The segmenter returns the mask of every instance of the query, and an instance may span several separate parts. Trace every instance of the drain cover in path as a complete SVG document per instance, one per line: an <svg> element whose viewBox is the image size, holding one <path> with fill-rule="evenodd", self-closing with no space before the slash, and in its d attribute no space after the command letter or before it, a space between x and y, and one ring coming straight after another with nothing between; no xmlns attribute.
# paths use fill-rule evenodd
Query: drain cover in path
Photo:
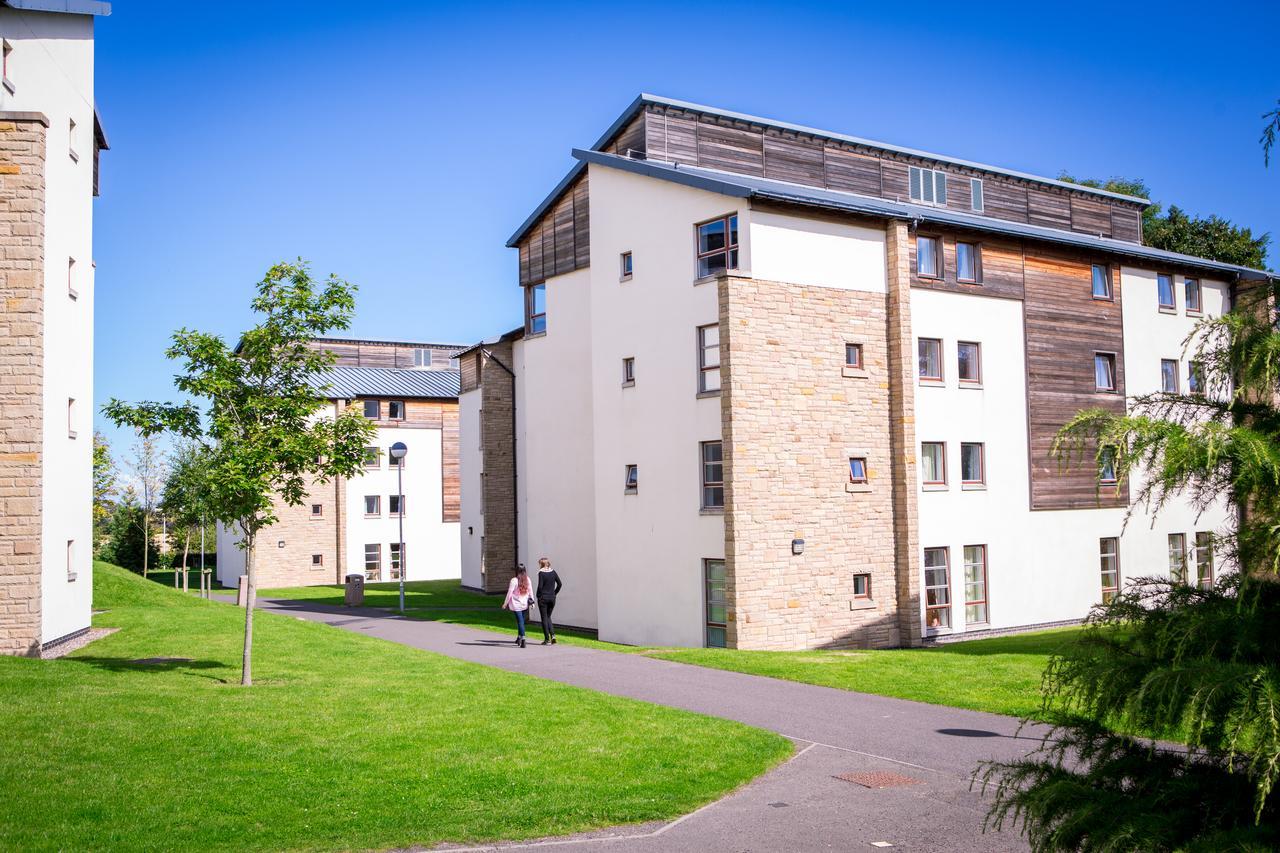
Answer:
<svg viewBox="0 0 1280 853"><path fill-rule="evenodd" d="M867 788L879 788L902 787L920 784L920 780L900 774L889 772L868 772L864 773L855 773L837 774L834 778L854 783Z"/></svg>

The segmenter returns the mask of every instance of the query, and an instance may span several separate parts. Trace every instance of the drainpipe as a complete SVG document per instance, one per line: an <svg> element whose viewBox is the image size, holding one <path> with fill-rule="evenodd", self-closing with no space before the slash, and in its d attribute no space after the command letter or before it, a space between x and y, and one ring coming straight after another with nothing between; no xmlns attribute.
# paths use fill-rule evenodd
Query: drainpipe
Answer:
<svg viewBox="0 0 1280 853"><path fill-rule="evenodd" d="M518 519L519 515L518 506L518 465L516 403L517 381L515 372L499 359L492 351L482 347L481 352L488 358L500 366L511 378L512 392L512 411L511 415L513 466L512 474L513 478L513 548L516 565L512 567L513 571L520 565L519 554Z"/></svg>

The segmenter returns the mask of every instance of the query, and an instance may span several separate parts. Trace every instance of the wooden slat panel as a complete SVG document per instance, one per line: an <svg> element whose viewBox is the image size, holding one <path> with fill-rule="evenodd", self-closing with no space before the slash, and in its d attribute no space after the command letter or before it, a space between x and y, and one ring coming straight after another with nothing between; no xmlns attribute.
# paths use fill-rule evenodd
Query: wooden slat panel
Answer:
<svg viewBox="0 0 1280 853"><path fill-rule="evenodd" d="M391 346L371 344L359 344L359 367L396 367L395 348Z"/></svg>
<svg viewBox="0 0 1280 853"><path fill-rule="evenodd" d="M699 162L698 133L698 123L696 119L666 114L654 117L654 124L661 122L663 141L661 146L651 146L648 151L648 156L672 162L696 166Z"/></svg>
<svg viewBox="0 0 1280 853"><path fill-rule="evenodd" d="M406 369L415 367L415 348L403 347L396 347L394 351L395 365L398 368L404 368Z"/></svg>
<svg viewBox="0 0 1280 853"><path fill-rule="evenodd" d="M632 156L643 155L646 150L646 113L641 113L628 124L618 135L610 150L614 153L624 156Z"/></svg>
<svg viewBox="0 0 1280 853"><path fill-rule="evenodd" d="M1121 281L1118 267L1112 269L1115 301L1092 300L1090 260L1038 251L1025 257L1025 328L1031 473L1031 507L1036 510L1128 506L1127 488L1117 497L1112 488L1099 489L1091 462L1086 461L1062 472L1050 449L1057 430L1081 409L1098 407L1119 413L1125 411L1123 335L1121 313ZM1115 352L1117 393L1098 393L1094 387L1094 353Z"/></svg>
<svg viewBox="0 0 1280 853"><path fill-rule="evenodd" d="M969 176L965 175L948 174L947 181L947 209L968 213L972 213L972 190Z"/></svg>
<svg viewBox="0 0 1280 853"><path fill-rule="evenodd" d="M1134 208L1112 203L1111 208L1111 218L1112 236L1117 239L1133 242L1140 242L1141 238L1140 212Z"/></svg>
<svg viewBox="0 0 1280 853"><path fill-rule="evenodd" d="M465 392L473 390L478 387L480 374L479 369L480 352L476 351L468 354L460 359L460 392Z"/></svg>
<svg viewBox="0 0 1280 853"><path fill-rule="evenodd" d="M760 132L747 129L723 126L704 120L699 123L697 144L698 164L704 167L758 176L763 176L763 138Z"/></svg>
<svg viewBox="0 0 1280 853"><path fill-rule="evenodd" d="M1033 188L1028 190L1028 222L1031 224L1061 229L1070 229L1071 224L1070 198L1064 193L1054 193Z"/></svg>
<svg viewBox="0 0 1280 853"><path fill-rule="evenodd" d="M525 285L530 283L530 257L529 242L527 238L518 244L519 262L519 280L521 285Z"/></svg>
<svg viewBox="0 0 1280 853"><path fill-rule="evenodd" d="M1027 192L1023 187L995 180L984 181L984 209L986 215L1012 221L1027 222Z"/></svg>
<svg viewBox="0 0 1280 853"><path fill-rule="evenodd" d="M1110 236L1111 232L1111 214L1110 203L1104 200L1072 196L1070 200L1071 218L1071 228L1076 231L1095 235Z"/></svg>
<svg viewBox="0 0 1280 853"><path fill-rule="evenodd" d="M767 178L819 187L824 186L823 145L819 142L766 134L763 141L764 173Z"/></svg>
<svg viewBox="0 0 1280 853"><path fill-rule="evenodd" d="M544 218L542 224L542 257L543 261L542 272L543 279L555 275L555 265L556 261L554 231L553 213L549 212Z"/></svg>
<svg viewBox="0 0 1280 853"><path fill-rule="evenodd" d="M436 401L408 400L406 404L406 419L398 423L394 422L380 423L380 426L395 426L427 428L441 428L443 423L443 412L448 409L456 411L456 403L444 403Z"/></svg>
<svg viewBox="0 0 1280 853"><path fill-rule="evenodd" d="M442 407L442 503L443 509L442 520L446 523L460 521L460 466L459 462L460 448L459 411L456 405Z"/></svg>
<svg viewBox="0 0 1280 853"><path fill-rule="evenodd" d="M555 247L554 254L554 274L559 275L573 271L575 264L573 196L571 192L565 194L553 209L553 238Z"/></svg>
<svg viewBox="0 0 1280 853"><path fill-rule="evenodd" d="M574 229L575 251L575 269L587 268L590 264L589 195L588 173L584 172L573 189Z"/></svg>
<svg viewBox="0 0 1280 853"><path fill-rule="evenodd" d="M317 343L316 348L332 352L336 357L335 366L359 366L359 346L351 344Z"/></svg>
<svg viewBox="0 0 1280 853"><path fill-rule="evenodd" d="M533 284L543 281L545 277L542 273L543 266L542 253L542 229L540 225L532 230L527 238L530 258L528 279L523 284Z"/></svg>
<svg viewBox="0 0 1280 853"><path fill-rule="evenodd" d="M825 179L827 188L874 196L881 196L881 185L880 162L878 158L843 150L833 145L827 145L825 153Z"/></svg>
<svg viewBox="0 0 1280 853"><path fill-rule="evenodd" d="M910 200L908 178L908 165L905 163L881 159L881 169L882 197L908 202Z"/></svg>
<svg viewBox="0 0 1280 853"><path fill-rule="evenodd" d="M909 258L913 287L1005 298L1022 299L1024 294L1022 245L1018 242L995 239L988 235L934 232L923 228L922 233L931 236L940 236L943 241L943 280L923 278L916 275L916 242L914 233L910 241ZM957 279L956 245L958 241L977 243L980 248L981 284L961 283Z"/></svg>

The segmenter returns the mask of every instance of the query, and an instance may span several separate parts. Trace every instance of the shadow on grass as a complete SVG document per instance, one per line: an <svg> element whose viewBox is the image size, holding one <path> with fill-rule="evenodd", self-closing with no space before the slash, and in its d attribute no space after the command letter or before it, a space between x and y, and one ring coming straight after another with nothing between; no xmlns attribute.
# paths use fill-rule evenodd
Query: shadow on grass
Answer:
<svg viewBox="0 0 1280 853"><path fill-rule="evenodd" d="M204 661L175 657L157 657L136 659L87 656L63 657L66 662L82 664L112 672L150 672L154 673L187 672L193 675L220 680L214 676L202 674L199 670L232 669L225 664L215 661Z"/></svg>
<svg viewBox="0 0 1280 853"><path fill-rule="evenodd" d="M932 654L970 656L1013 655L1052 655L1075 642L1081 633L1081 628L1071 627L1041 632L947 643L937 645L927 650Z"/></svg>

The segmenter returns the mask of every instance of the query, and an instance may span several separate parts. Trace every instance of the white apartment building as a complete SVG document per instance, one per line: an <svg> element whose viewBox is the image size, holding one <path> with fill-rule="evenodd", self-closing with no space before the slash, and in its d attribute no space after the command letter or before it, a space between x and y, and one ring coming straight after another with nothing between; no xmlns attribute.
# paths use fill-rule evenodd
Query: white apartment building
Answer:
<svg viewBox="0 0 1280 853"><path fill-rule="evenodd" d="M99 151L108 147L94 107L94 16L110 14L110 3L79 0L5 0L0 3L0 248L0 449L0 653L31 655L89 629L92 593L92 469L94 264L92 250L93 197L97 195Z"/></svg>
<svg viewBox="0 0 1280 853"><path fill-rule="evenodd" d="M644 95L615 122L514 234L526 317L524 327L461 352L462 582L491 592L503 590L515 564L549 556L565 582L556 616L624 643L783 649L913 645L927 638L1075 621L1131 577L1170 573L1208 585L1222 571L1207 538L1230 524L1228 507L1169 506L1154 520L1139 506L1124 523L1138 484L1108 484L1091 457L1065 470L1049 452L1056 431L1080 409L1122 411L1135 396L1163 390L1194 394L1198 375L1181 344L1199 318L1228 310L1235 289L1267 280L1267 273L1143 246L1140 217L1147 200L826 131Z"/></svg>

